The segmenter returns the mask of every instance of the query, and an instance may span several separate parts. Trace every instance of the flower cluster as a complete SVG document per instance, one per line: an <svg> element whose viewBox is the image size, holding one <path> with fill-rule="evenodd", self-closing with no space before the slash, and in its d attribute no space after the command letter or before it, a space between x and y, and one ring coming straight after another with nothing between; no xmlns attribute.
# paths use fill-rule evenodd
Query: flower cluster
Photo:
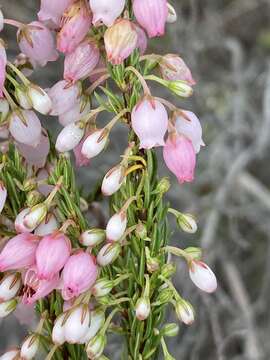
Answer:
<svg viewBox="0 0 270 360"><path fill-rule="evenodd" d="M5 18L0 11L0 30L9 25L17 27L17 40L20 53L12 64L8 59L4 42L0 38L0 135L1 139L0 210L0 317L5 317L15 310L18 305L36 305L40 320L35 332L29 335L19 348L8 351L0 359L33 359L41 347L48 353L47 358L74 358L106 359L103 354L107 341L107 329L127 336L125 355L133 359L154 359L161 345L165 359L172 359L163 337L177 335L178 324L162 324L164 306L171 304L175 310L177 318L188 325L194 321L195 313L191 303L179 295L171 280L176 270L170 255L181 257L186 263L191 281L201 290L210 293L216 290L217 284L215 275L203 261L201 249L190 247L186 249L169 246L168 214L175 215L179 228L188 233L196 233L197 225L193 216L165 206L162 199L170 187L169 179L158 179L155 147L162 147L164 160L168 168L177 178L180 184L194 180L196 157L203 145L201 122L193 112L178 107L166 100L153 96L147 81L154 81L179 98L189 98L196 83L189 68L180 56L173 54L162 55L146 54L149 38L164 36L166 25L177 21L175 10L166 0L57 0L41 0L38 19L28 24ZM128 127L129 133L121 159L106 174L90 195L84 198L75 183L74 171L69 152L73 151L76 166L89 166L93 159L109 146L112 130L119 122ZM47 90L29 80L30 75L49 62L60 61L59 53L64 55L63 77ZM90 227L88 223L89 204L101 198L110 197L111 215L105 226ZM57 118L62 128L55 141L46 127L46 120L41 123L39 114ZM104 126L98 125L98 118L103 111L109 113L112 119Z"/></svg>

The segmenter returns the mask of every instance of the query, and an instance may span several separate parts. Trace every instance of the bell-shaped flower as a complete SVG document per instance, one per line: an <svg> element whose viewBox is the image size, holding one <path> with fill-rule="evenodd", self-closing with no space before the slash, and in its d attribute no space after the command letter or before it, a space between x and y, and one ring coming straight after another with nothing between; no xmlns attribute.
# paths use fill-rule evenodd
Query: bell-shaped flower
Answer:
<svg viewBox="0 0 270 360"><path fill-rule="evenodd" d="M67 342L71 344L79 344L85 336L89 328L90 320L90 312L89 308L87 304L83 304L85 305L80 305L72 309L68 315L64 325L64 335Z"/></svg>
<svg viewBox="0 0 270 360"><path fill-rule="evenodd" d="M11 273L13 274L8 274L5 276L3 278L0 282L0 303L3 302L10 300L15 297L20 289L22 284L20 275L17 273Z"/></svg>
<svg viewBox="0 0 270 360"><path fill-rule="evenodd" d="M61 20L61 18L66 9L75 1L73 0L59 0L55 1L49 0L41 0L40 9L38 13L38 17L39 21L46 23L52 23L57 27L59 27Z"/></svg>
<svg viewBox="0 0 270 360"><path fill-rule="evenodd" d="M215 275L211 269L204 263L201 261L193 260L189 265L189 274L190 278L195 285L200 289L205 292L210 293L214 292L217 288L217 280Z"/></svg>
<svg viewBox="0 0 270 360"><path fill-rule="evenodd" d="M80 103L80 99L79 99L81 91L81 86L77 83L72 85L68 82L64 80L60 80L62 81L57 82L53 87L48 90L48 94L52 102L52 110L49 115L60 115L65 113L73 108L76 104Z"/></svg>
<svg viewBox="0 0 270 360"><path fill-rule="evenodd" d="M93 13L93 19L92 21L94 26L105 25L108 27L112 26L116 19L120 16L124 9L125 5L125 0L90 0L90 7Z"/></svg>
<svg viewBox="0 0 270 360"><path fill-rule="evenodd" d="M40 343L40 339L38 334L31 334L33 335L29 335L23 342L21 346L20 357L25 360L30 360L34 358L37 355Z"/></svg>
<svg viewBox="0 0 270 360"><path fill-rule="evenodd" d="M82 139L84 135L85 129L85 125L82 121L78 121L74 123L72 123L64 127L60 133L57 138L55 147L57 151L61 152L65 152L69 151L73 149L79 144Z"/></svg>
<svg viewBox="0 0 270 360"><path fill-rule="evenodd" d="M168 54L164 56L163 56L159 64L160 69L162 76L165 80L171 81L175 81L179 80L181 81L185 81L191 86L195 85L196 83L193 78L190 70L182 58L177 55L173 54Z"/></svg>

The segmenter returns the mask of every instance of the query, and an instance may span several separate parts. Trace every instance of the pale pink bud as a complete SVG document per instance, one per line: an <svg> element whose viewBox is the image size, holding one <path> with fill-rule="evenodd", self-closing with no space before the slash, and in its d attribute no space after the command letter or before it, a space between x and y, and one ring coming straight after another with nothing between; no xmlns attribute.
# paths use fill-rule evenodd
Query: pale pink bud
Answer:
<svg viewBox="0 0 270 360"><path fill-rule="evenodd" d="M181 320L184 324L189 325L190 325L194 322L195 318L195 312L192 305L187 301L183 299L181 299L175 303L175 308L176 314L179 320Z"/></svg>
<svg viewBox="0 0 270 360"><path fill-rule="evenodd" d="M57 151L62 152L66 152L71 150L75 148L79 143L83 137L84 135L85 130L85 126L83 122L79 121L75 123L72 123L63 128L57 138L55 147Z"/></svg>
<svg viewBox="0 0 270 360"><path fill-rule="evenodd" d="M106 337L104 333L102 332L99 333L89 341L86 347L86 352L89 359L102 359L102 355L106 344Z"/></svg>
<svg viewBox="0 0 270 360"><path fill-rule="evenodd" d="M54 234L48 235L43 238L40 242L37 249L36 254L36 259L37 271L39 279L43 279L48 280L52 279L65 265L70 255L71 249L71 244L69 239L64 234L59 232L55 232Z"/></svg>
<svg viewBox="0 0 270 360"><path fill-rule="evenodd" d="M110 170L105 176L102 183L101 190L104 196L110 196L119 190L125 178L125 169L122 165L118 165Z"/></svg>
<svg viewBox="0 0 270 360"><path fill-rule="evenodd" d="M85 246L89 247L93 247L100 244L105 241L106 237L106 234L104 230L96 228L92 228L82 233L79 239L80 243Z"/></svg>
<svg viewBox="0 0 270 360"><path fill-rule="evenodd" d="M76 254L72 255L68 260L63 270L63 286L62 295L65 300L69 300L75 297L77 297L82 293L88 290L95 283L98 273L96 264L92 256L88 253L81 251Z"/></svg>
<svg viewBox="0 0 270 360"><path fill-rule="evenodd" d="M161 61L159 64L162 76L165 80L172 81L185 81L191 86L195 85L196 83L193 78L190 70L182 58L177 55L173 54L168 54L165 56L163 56Z"/></svg>
<svg viewBox="0 0 270 360"><path fill-rule="evenodd" d="M51 234L58 229L59 225L57 220L55 216L52 214L48 214L44 220L41 223L35 230L34 234L40 236L45 236Z"/></svg>
<svg viewBox="0 0 270 360"><path fill-rule="evenodd" d="M103 325L105 321L105 314L103 310L102 310L96 309L98 310L91 311L90 314L91 322L90 320L90 325L85 336L81 341L82 344L87 343L97 334Z"/></svg>
<svg viewBox="0 0 270 360"><path fill-rule="evenodd" d="M0 303L3 302L10 300L15 297L20 289L22 284L20 275L18 273L16 274L11 274L7 275L1 280L0 285Z"/></svg>
<svg viewBox="0 0 270 360"><path fill-rule="evenodd" d="M38 351L40 340L39 342L39 337L37 334L33 334L29 336L23 341L23 342L21 346L21 350L20 354L21 358L25 360L29 360L33 359L36 355Z"/></svg>
<svg viewBox="0 0 270 360"><path fill-rule="evenodd" d="M217 280L215 275L211 269L204 263L200 261L193 260L190 264L189 267L189 274L192 281L198 288L205 292L210 293L214 292L217 288Z"/></svg>
<svg viewBox="0 0 270 360"><path fill-rule="evenodd" d="M42 204L38 204L31 208L30 209L28 213L24 216L23 223L24 226L32 231L33 230L43 221L46 216L48 209L46 204L44 203L40 203Z"/></svg>
<svg viewBox="0 0 270 360"><path fill-rule="evenodd" d="M72 52L77 47L87 34L90 28L92 19L91 13L89 8L84 1L77 1L69 7L63 16L63 26L57 36L57 46L58 50L66 54Z"/></svg>
<svg viewBox="0 0 270 360"><path fill-rule="evenodd" d="M113 65L117 65L122 63L135 49L137 45L138 40L138 36L135 28L132 22L128 20L124 19L120 19L111 27L107 29L104 35L104 41L108 59Z"/></svg>
<svg viewBox="0 0 270 360"><path fill-rule="evenodd" d="M105 296L109 294L113 288L114 287L114 283L113 281L108 279L109 278L100 278L94 285L91 290L91 292L96 298Z"/></svg>
<svg viewBox="0 0 270 360"><path fill-rule="evenodd" d="M34 267L29 268L26 273L23 280L24 284L24 292L22 300L22 304L33 304L38 300L45 297L60 286L60 280L58 272L51 280L40 280L38 276L36 266L32 266Z"/></svg>
<svg viewBox="0 0 270 360"><path fill-rule="evenodd" d="M28 88L27 96L28 95L30 100L31 100L32 107L37 111L42 114L45 115L49 114L52 109L52 102L50 98L46 92L41 88L35 85L30 85Z"/></svg>
<svg viewBox="0 0 270 360"><path fill-rule="evenodd" d="M120 16L124 9L125 4L125 0L90 0L90 6L93 13L93 21L92 21L94 26L98 26L103 24L109 27L113 25L114 21Z"/></svg>
<svg viewBox="0 0 270 360"><path fill-rule="evenodd" d="M127 216L125 212L119 212L112 216L108 222L106 228L106 235L108 240L111 241L118 241L124 235L127 225Z"/></svg>
<svg viewBox="0 0 270 360"><path fill-rule="evenodd" d="M11 114L9 118L9 130L11 134L18 142L35 147L36 147L40 140L41 134L41 124L39 119L33 111L27 110L14 110Z"/></svg>
<svg viewBox="0 0 270 360"><path fill-rule="evenodd" d="M17 233L29 233L35 229L30 229L25 226L23 222L24 222L24 220L25 216L29 213L30 209L31 208L25 208L18 214L15 220L15 228Z"/></svg>
<svg viewBox="0 0 270 360"><path fill-rule="evenodd" d="M94 40L87 39L80 43L74 51L66 55L64 65L64 79L73 83L90 75L90 74L97 65L100 57L100 53L97 45Z"/></svg>
<svg viewBox="0 0 270 360"><path fill-rule="evenodd" d="M0 33L3 29L4 25L4 18L2 10L0 8Z"/></svg>
<svg viewBox="0 0 270 360"><path fill-rule="evenodd" d="M202 138L202 128L199 120L196 115L192 112L188 111L182 111L181 113L177 114L175 125L176 128L179 133L184 135L190 140L191 140L196 153L200 152L200 147L205 145Z"/></svg>
<svg viewBox="0 0 270 360"><path fill-rule="evenodd" d="M82 305L78 306L72 310L67 319L64 325L64 332L66 341L71 344L77 344L81 342L81 341L85 336L88 330L90 322L90 311L88 305L84 304L86 305Z"/></svg>
<svg viewBox="0 0 270 360"><path fill-rule="evenodd" d="M90 112L90 102L87 100L83 98L83 100L79 102L76 102L72 108L66 112L60 115L58 119L60 124L65 127L66 126L77 121L81 119Z"/></svg>
<svg viewBox="0 0 270 360"><path fill-rule="evenodd" d="M24 234L20 234L10 239L4 247L0 255L0 272L11 270L15 270L31 266L35 263L35 254L38 244L39 237L31 234L25 233Z"/></svg>
<svg viewBox="0 0 270 360"><path fill-rule="evenodd" d="M6 201L7 195L7 191L3 183L0 180L0 213L1 213L4 207Z"/></svg>
<svg viewBox="0 0 270 360"><path fill-rule="evenodd" d="M10 350L3 354L0 358L0 360L16 360L18 357L20 353L21 352L17 349L13 349L15 350Z"/></svg>
<svg viewBox="0 0 270 360"><path fill-rule="evenodd" d="M60 24L61 18L66 9L75 1L73 0L59 0L55 1L49 0L41 0L41 3L40 10L38 13L38 19L43 22L52 22L55 26L59 26Z"/></svg>
<svg viewBox="0 0 270 360"><path fill-rule="evenodd" d="M180 184L187 182L192 182L194 179L194 174L196 162L196 157L194 148L190 140L185 137L186 136L173 134L169 136L164 147L163 152L164 161L171 172L175 174Z"/></svg>
<svg viewBox="0 0 270 360"><path fill-rule="evenodd" d="M63 313L55 320L54 326L52 332L52 339L53 343L59 346L62 345L65 341L64 324L64 320L66 315L67 314Z"/></svg>
<svg viewBox="0 0 270 360"><path fill-rule="evenodd" d="M87 138L89 134L88 134L84 136L84 137L80 142L73 150L75 158L76 164L77 167L88 166L90 163L90 159L89 159L85 156L82 153L82 149L84 142Z"/></svg>
<svg viewBox="0 0 270 360"><path fill-rule="evenodd" d="M48 94L52 101L52 108L51 115L60 115L65 113L73 108L76 104L80 102L79 100L80 94L81 89L78 83L72 85L66 81L63 80L56 83L53 87L49 89Z"/></svg>
<svg viewBox="0 0 270 360"><path fill-rule="evenodd" d="M81 151L82 155L88 159L92 158L96 156L102 152L106 145L108 141L108 135L109 135L106 129L101 129L95 131L88 136L84 141Z"/></svg>
<svg viewBox="0 0 270 360"><path fill-rule="evenodd" d="M151 309L150 301L149 299L145 297L142 297L138 299L138 300L135 307L136 314L136 318L141 321L143 321L147 319L149 317Z"/></svg>
<svg viewBox="0 0 270 360"><path fill-rule="evenodd" d="M45 66L48 61L53 61L57 60L58 56L55 46L55 41L51 31L43 24L37 21L34 21L29 24L24 26L19 29L17 34L18 44L21 51L23 53L33 61L37 63L41 66Z"/></svg>
<svg viewBox="0 0 270 360"><path fill-rule="evenodd" d="M31 145L28 145L17 142L16 145L20 153L25 159L28 164L40 168L44 167L49 153L50 147L49 139L47 133L46 133L43 128L40 139L38 143L34 149Z"/></svg>
<svg viewBox="0 0 270 360"><path fill-rule="evenodd" d="M121 250L121 245L117 242L115 243L110 243L103 246L100 250L97 257L97 263L101 266L106 266L114 262L119 255Z"/></svg>
<svg viewBox="0 0 270 360"><path fill-rule="evenodd" d="M147 48L148 43L148 39L145 32L141 27L136 24L133 24L135 27L137 34L138 38L137 39L137 43L136 48L138 48L140 52L140 53L142 56L145 52Z"/></svg>
<svg viewBox="0 0 270 360"><path fill-rule="evenodd" d="M133 109L131 119L132 117L132 125L133 129L140 140L140 148L149 149L156 146L164 146L164 137L166 133L168 126L168 116L165 108L163 104L152 98L145 98L138 103Z"/></svg>
<svg viewBox="0 0 270 360"><path fill-rule="evenodd" d="M0 40L0 98L3 97L3 89L6 77L6 71L7 57L5 48L3 43L1 39Z"/></svg>
<svg viewBox="0 0 270 360"><path fill-rule="evenodd" d="M5 119L6 119L9 112L9 105L8 101L4 98L2 99L0 99L0 123L3 123Z"/></svg>
<svg viewBox="0 0 270 360"><path fill-rule="evenodd" d="M11 300L9 300L2 303L0 303L0 319L3 318L4 318L13 312L16 308L17 304L17 300L13 299Z"/></svg>
<svg viewBox="0 0 270 360"><path fill-rule="evenodd" d="M167 0L133 0L133 10L136 18L138 22L147 32L149 37L151 38L156 36L160 36L164 35L165 29L165 24L167 19L168 13Z"/></svg>

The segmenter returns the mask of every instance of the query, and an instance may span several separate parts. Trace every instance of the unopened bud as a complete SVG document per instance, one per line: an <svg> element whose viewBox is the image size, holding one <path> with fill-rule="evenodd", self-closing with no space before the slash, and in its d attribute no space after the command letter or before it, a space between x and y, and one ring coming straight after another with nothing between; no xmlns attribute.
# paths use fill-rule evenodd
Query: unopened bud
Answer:
<svg viewBox="0 0 270 360"><path fill-rule="evenodd" d="M161 179L157 185L156 190L157 193L163 193L161 194L168 192L170 188L171 185L169 179L166 177L165 177Z"/></svg>
<svg viewBox="0 0 270 360"><path fill-rule="evenodd" d="M15 274L11 274L4 276L0 283L0 303L8 301L14 298L17 294L20 289L22 284L20 275L17 273Z"/></svg>
<svg viewBox="0 0 270 360"><path fill-rule="evenodd" d="M161 275L165 278L167 278L165 279L171 278L172 275L175 274L176 270L176 265L172 263L167 263L169 264L165 264L162 268L161 271Z"/></svg>
<svg viewBox="0 0 270 360"><path fill-rule="evenodd" d="M147 230L145 225L141 222L139 222L139 223L136 227L136 228L135 232L137 237L143 240L147 237Z"/></svg>
<svg viewBox="0 0 270 360"><path fill-rule="evenodd" d="M69 124L62 129L57 138L55 148L60 152L67 152L73 149L79 144L82 139L84 135L85 130L85 126L83 122L81 121L77 121L77 122Z"/></svg>
<svg viewBox="0 0 270 360"><path fill-rule="evenodd" d="M99 359L101 356L104 350L106 343L106 337L105 335L100 333L90 340L86 347L87 356L91 359Z"/></svg>
<svg viewBox="0 0 270 360"><path fill-rule="evenodd" d="M65 315L67 314L63 313L55 321L52 333L52 339L53 343L59 346L63 344L65 341L64 324L63 324L65 317Z"/></svg>
<svg viewBox="0 0 270 360"><path fill-rule="evenodd" d="M187 301L183 299L179 300L175 303L175 309L178 319L182 321L183 323L187 325L191 325L194 321L195 319L195 313L192 305Z"/></svg>
<svg viewBox="0 0 270 360"><path fill-rule="evenodd" d="M106 266L114 262L119 255L121 250L121 246L120 244L116 242L117 243L109 243L102 247L97 256L97 263L101 266Z"/></svg>
<svg viewBox="0 0 270 360"><path fill-rule="evenodd" d="M173 337L177 336L177 335L179 331L179 325L175 323L169 323L171 324L166 324L162 329L161 331L163 336L169 337Z"/></svg>
<svg viewBox="0 0 270 360"><path fill-rule="evenodd" d="M203 291L210 293L214 292L217 288L217 280L215 275L213 272L206 264L201 261L194 260L189 263L189 274L192 281L197 287Z"/></svg>
<svg viewBox="0 0 270 360"><path fill-rule="evenodd" d="M31 191L27 194L26 205L31 208L32 207L40 203L43 199L44 198L41 193L35 190L34 190L32 191Z"/></svg>
<svg viewBox="0 0 270 360"><path fill-rule="evenodd" d="M108 240L111 241L118 241L122 237L125 232L127 225L127 217L126 212L119 212L112 216L108 222L106 228L106 235Z"/></svg>
<svg viewBox="0 0 270 360"><path fill-rule="evenodd" d="M27 93L27 91L25 87L23 86L17 86L14 93L17 100L21 108L28 110L32 109L32 104L30 99Z"/></svg>
<svg viewBox="0 0 270 360"><path fill-rule="evenodd" d="M159 306L160 305L169 303L173 298L174 296L174 294L172 290L168 288L165 288L160 291L156 299L155 304Z"/></svg>
<svg viewBox="0 0 270 360"><path fill-rule="evenodd" d="M191 86L185 81L180 80L176 80L174 81L168 81L167 84L167 88L172 92L180 97L187 98L193 95L193 90Z"/></svg>
<svg viewBox="0 0 270 360"><path fill-rule="evenodd" d="M22 359L29 360L33 359L36 355L38 351L39 345L39 336L36 334L34 334L27 337L22 344L21 349L20 355Z"/></svg>
<svg viewBox="0 0 270 360"><path fill-rule="evenodd" d="M108 140L108 136L109 134L107 130L105 129L99 129L101 130L97 130L88 136L85 140L82 146L82 150L81 151L82 155L88 159L92 158L96 156L101 153L107 144Z"/></svg>
<svg viewBox="0 0 270 360"><path fill-rule="evenodd" d="M149 273L154 273L154 272L159 270L160 264L158 258L154 257L151 257L149 248L147 247L145 248L146 254L146 259L147 269Z"/></svg>
<svg viewBox="0 0 270 360"><path fill-rule="evenodd" d="M35 110L44 115L47 115L52 109L52 102L50 98L46 92L43 89L38 86L31 84L28 88L28 96L32 104L32 106Z"/></svg>
<svg viewBox="0 0 270 360"><path fill-rule="evenodd" d="M96 228L92 228L82 233L79 240L82 245L89 247L93 247L98 245L105 241L106 237L106 234L104 230Z"/></svg>
<svg viewBox="0 0 270 360"><path fill-rule="evenodd" d="M11 299L11 300L1 303L0 304L0 318L3 318L7 316L15 310L17 305L17 301L15 299Z"/></svg>
<svg viewBox="0 0 270 360"><path fill-rule="evenodd" d="M95 283L91 290L94 296L97 297L102 297L108 295L111 291L114 285L113 281L106 278L101 278Z"/></svg>
<svg viewBox="0 0 270 360"><path fill-rule="evenodd" d="M3 98L4 99L0 99L0 123L1 125L3 121L4 122L7 117L7 116L9 112L9 104L7 100Z"/></svg>
<svg viewBox="0 0 270 360"><path fill-rule="evenodd" d="M195 219L194 216L193 216L189 214L183 214L181 213L177 218L177 223L178 225L183 231L191 234L196 233L197 229L197 224Z"/></svg>
<svg viewBox="0 0 270 360"><path fill-rule="evenodd" d="M121 165L118 165L110 170L105 176L102 183L101 190L104 196L110 196L117 192L120 188L125 178L125 167Z"/></svg>
<svg viewBox="0 0 270 360"><path fill-rule="evenodd" d="M25 216L23 221L23 225L29 229L30 229L34 230L44 219L46 216L48 209L46 204L44 203L40 203L31 208L29 212Z"/></svg>
<svg viewBox="0 0 270 360"><path fill-rule="evenodd" d="M141 321L142 321L146 320L149 316L150 315L151 307L149 298L143 297L142 297L138 299L138 300L135 307L136 315L137 319Z"/></svg>

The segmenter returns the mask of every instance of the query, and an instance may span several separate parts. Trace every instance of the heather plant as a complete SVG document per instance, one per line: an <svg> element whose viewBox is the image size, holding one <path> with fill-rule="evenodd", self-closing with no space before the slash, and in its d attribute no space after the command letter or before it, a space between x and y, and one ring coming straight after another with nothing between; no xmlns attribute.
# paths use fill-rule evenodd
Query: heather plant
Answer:
<svg viewBox="0 0 270 360"><path fill-rule="evenodd" d="M177 102L192 95L195 83L190 70L183 59L175 54L160 55L146 54L149 38L164 36L166 25L178 20L173 7L164 0L103 1L89 0L42 0L37 20L27 24L0 16L0 26L14 26L18 29L17 36L18 46L21 52L12 63L7 56L4 38L0 43L0 110L1 142L0 230L1 238L0 269L0 317L6 317L17 308L24 312L24 306L33 306L40 319L36 329L24 340L20 347L6 352L0 359L32 359L40 353L47 359L108 359L104 354L109 334L114 333L123 338L122 359L156 359L162 351L166 360L172 359L166 344L166 337L177 336L180 321L189 326L195 320L195 312L189 300L182 297L173 285L173 277L178 261L184 261L191 280L200 290L211 293L217 288L214 272L202 260L202 250L195 247L182 248L170 246L169 216L174 216L179 230L195 234L197 227L194 216L171 208L165 197L170 185L169 177L159 178L156 147L163 147L164 162L182 186L194 180L197 155L203 145L201 123L195 114L154 95L149 86L149 82L155 82L174 94ZM109 141L115 141L111 132L121 122L128 130L127 138L122 140L123 154L108 171L86 199L76 183L76 167L85 167L87 171L94 171L91 159L110 149ZM43 89L29 79L33 71L38 71L49 62L60 61L59 53L64 55L63 77L49 89ZM90 228L88 222L88 205L101 199L108 199L111 214L104 228ZM57 117L62 128L56 139L45 127L49 117ZM166 310L169 305L175 308L176 323L166 323ZM105 126L101 126L99 119L106 113L112 118ZM45 121L40 121L39 114L47 115Z"/></svg>

